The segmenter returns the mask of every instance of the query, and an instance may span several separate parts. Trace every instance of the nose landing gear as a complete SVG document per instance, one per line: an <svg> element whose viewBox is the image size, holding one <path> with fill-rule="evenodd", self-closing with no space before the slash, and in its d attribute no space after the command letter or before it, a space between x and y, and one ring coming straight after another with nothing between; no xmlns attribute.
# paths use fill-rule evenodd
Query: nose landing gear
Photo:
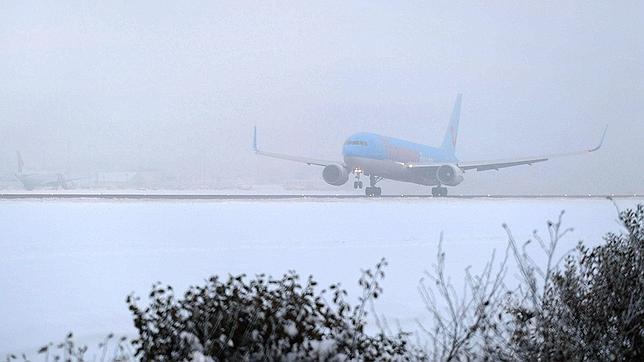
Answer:
<svg viewBox="0 0 644 362"><path fill-rule="evenodd" d="M360 178L363 173L363 172L361 169L357 168L353 171L355 175L354 188L355 189L362 189L363 187L363 183L360 179Z"/></svg>

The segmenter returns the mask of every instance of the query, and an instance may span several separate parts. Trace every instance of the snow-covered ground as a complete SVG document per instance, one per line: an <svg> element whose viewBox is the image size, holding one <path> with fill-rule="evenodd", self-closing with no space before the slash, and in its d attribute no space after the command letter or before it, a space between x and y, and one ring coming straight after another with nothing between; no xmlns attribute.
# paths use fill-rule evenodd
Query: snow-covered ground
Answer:
<svg viewBox="0 0 644 362"><path fill-rule="evenodd" d="M61 340L68 331L73 331L80 341L94 341L111 332L132 335L134 330L124 299L131 291L145 297L152 283L158 281L171 284L180 291L190 285L200 283L212 274L267 273L278 276L292 268L304 275L313 274L323 285L338 281L355 293L361 268L372 267L382 256L389 260L384 287L385 293L377 305L377 311L413 330L415 319L425 320L427 316L416 288L419 279L434 262L440 233L444 232L443 248L447 254L446 270L458 281L465 267L472 265L474 271L480 270L494 249L502 253L508 240L501 224L508 223L519 241L527 240L536 228L546 237L545 221L556 219L561 210L566 210L565 224L576 229L562 242L561 252L571 248L581 239L595 245L606 231L619 231L615 206L610 201L599 199L358 199L348 200L246 201L125 201L68 200L48 201L0 201L0 357L7 352L33 351L47 342ZM616 200L619 208L632 207L644 198Z"/></svg>

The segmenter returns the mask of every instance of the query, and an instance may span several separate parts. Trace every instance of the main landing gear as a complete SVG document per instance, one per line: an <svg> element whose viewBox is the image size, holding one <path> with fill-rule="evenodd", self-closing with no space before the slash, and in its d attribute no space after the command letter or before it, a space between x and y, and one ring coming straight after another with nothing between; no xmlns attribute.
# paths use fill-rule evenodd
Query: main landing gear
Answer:
<svg viewBox="0 0 644 362"><path fill-rule="evenodd" d="M366 196L370 197L374 197L374 196L378 197L381 196L381 189L380 187L376 187L376 184L383 179L382 177L378 177L371 175L370 176L370 186L365 188L365 192Z"/></svg>
<svg viewBox="0 0 644 362"><path fill-rule="evenodd" d="M447 196L447 188L439 186L437 187L432 188L432 196L435 197L440 197Z"/></svg>

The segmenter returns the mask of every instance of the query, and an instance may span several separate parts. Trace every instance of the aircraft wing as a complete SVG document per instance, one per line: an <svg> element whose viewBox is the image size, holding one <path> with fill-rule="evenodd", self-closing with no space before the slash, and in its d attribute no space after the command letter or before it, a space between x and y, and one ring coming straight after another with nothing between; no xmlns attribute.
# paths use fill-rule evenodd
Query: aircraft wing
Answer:
<svg viewBox="0 0 644 362"><path fill-rule="evenodd" d="M475 169L476 171L497 170L501 168L504 168L522 165L531 165L535 163L542 162L549 160L552 156L536 156L534 157L527 157L524 159L491 160L487 161L483 161L461 162L457 163L458 167L465 171Z"/></svg>
<svg viewBox="0 0 644 362"><path fill-rule="evenodd" d="M545 155L523 157L519 158L495 160L467 161L460 161L455 164L464 171L471 170L481 171L492 170L522 165L529 165L540 162L543 162L553 158L563 157L590 153L599 150L603 143L607 129L604 129L601 139L598 145L592 148L584 150L571 152ZM406 167L411 168L431 168L439 166L441 164L433 163L426 164L405 164Z"/></svg>
<svg viewBox="0 0 644 362"><path fill-rule="evenodd" d="M60 174L56 174L57 179L53 180L44 181L39 184L39 186L44 187L53 187L61 185L61 183L73 182L76 181L92 178L87 176L83 177L67 178Z"/></svg>
<svg viewBox="0 0 644 362"><path fill-rule="evenodd" d="M258 149L257 142L257 132L255 127L253 136L253 149L256 154L264 156L273 158L286 160L308 164L308 165L325 166L332 164L338 164L343 165L343 162L324 160L312 158L283 154L270 152L265 152Z"/></svg>
<svg viewBox="0 0 644 362"><path fill-rule="evenodd" d="M85 176L81 177L69 178L64 178L64 181L69 182L77 181L82 180L91 179L95 178L92 176Z"/></svg>

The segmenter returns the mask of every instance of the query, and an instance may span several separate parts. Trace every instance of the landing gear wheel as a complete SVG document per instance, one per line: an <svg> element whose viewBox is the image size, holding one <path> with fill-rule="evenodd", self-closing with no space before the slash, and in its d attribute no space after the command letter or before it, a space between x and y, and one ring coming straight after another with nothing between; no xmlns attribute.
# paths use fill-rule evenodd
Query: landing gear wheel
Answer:
<svg viewBox="0 0 644 362"><path fill-rule="evenodd" d="M377 197L381 196L381 188L379 187L367 187L366 186L365 191L366 196L371 197Z"/></svg>
<svg viewBox="0 0 644 362"><path fill-rule="evenodd" d="M438 186L440 187L436 187L432 188L432 196L435 197L440 197L447 196L447 188Z"/></svg>
<svg viewBox="0 0 644 362"><path fill-rule="evenodd" d="M369 175L369 184L371 185L365 188L365 192L366 196L372 197L377 196L377 197L381 196L382 192L380 187L376 187L376 184L383 179L382 177L378 177L373 175Z"/></svg>

